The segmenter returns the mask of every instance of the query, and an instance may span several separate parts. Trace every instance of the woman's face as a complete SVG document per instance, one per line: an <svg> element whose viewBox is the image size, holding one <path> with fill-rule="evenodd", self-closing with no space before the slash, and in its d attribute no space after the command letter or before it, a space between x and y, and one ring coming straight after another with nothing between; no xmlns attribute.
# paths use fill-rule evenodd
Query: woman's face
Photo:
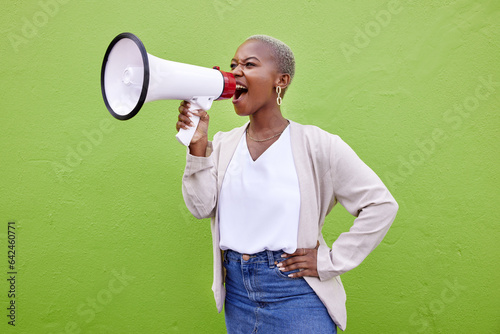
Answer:
<svg viewBox="0 0 500 334"><path fill-rule="evenodd" d="M275 107L276 102L275 89L279 79L279 73L277 69L275 61L267 45L261 41L255 40L249 40L242 44L237 50L234 57L231 62L231 72L235 77L237 85L237 89L232 101L237 114L241 116L247 116L252 114L259 110L267 108Z"/></svg>

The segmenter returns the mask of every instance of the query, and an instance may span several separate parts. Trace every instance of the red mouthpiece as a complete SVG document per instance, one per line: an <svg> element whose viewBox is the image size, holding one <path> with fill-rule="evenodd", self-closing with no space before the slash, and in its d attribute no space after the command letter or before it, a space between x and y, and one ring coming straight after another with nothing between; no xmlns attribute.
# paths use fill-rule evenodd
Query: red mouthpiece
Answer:
<svg viewBox="0 0 500 334"><path fill-rule="evenodd" d="M219 98L217 100L227 99L231 98L234 94L236 89L236 82L233 74L228 72L221 71L219 66L214 66L213 68L220 71L224 79L224 86L223 91Z"/></svg>

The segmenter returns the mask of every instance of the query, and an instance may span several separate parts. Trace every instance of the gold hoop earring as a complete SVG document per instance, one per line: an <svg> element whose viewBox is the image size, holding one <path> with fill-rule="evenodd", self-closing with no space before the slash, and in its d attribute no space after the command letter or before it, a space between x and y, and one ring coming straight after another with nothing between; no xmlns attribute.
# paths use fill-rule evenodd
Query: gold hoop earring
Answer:
<svg viewBox="0 0 500 334"><path fill-rule="evenodd" d="M281 88L282 87L278 86L276 88L277 95L278 93L277 102L277 103L279 107L282 103L282 97L280 96L281 94Z"/></svg>

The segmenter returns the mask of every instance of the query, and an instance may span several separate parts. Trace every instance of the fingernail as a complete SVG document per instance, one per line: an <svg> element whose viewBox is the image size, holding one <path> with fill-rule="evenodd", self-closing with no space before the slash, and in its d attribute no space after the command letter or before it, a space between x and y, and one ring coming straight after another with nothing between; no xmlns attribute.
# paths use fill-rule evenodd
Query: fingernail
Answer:
<svg viewBox="0 0 500 334"><path fill-rule="evenodd" d="M280 272L281 271L285 271L285 268L283 267L279 267Z"/></svg>
<svg viewBox="0 0 500 334"><path fill-rule="evenodd" d="M283 253L281 256L282 258L287 257L287 254Z"/></svg>
<svg viewBox="0 0 500 334"><path fill-rule="evenodd" d="M277 266L277 267L281 267L284 265L282 263L278 263Z"/></svg>
<svg viewBox="0 0 500 334"><path fill-rule="evenodd" d="M288 277L293 278L294 276L294 274L289 274Z"/></svg>

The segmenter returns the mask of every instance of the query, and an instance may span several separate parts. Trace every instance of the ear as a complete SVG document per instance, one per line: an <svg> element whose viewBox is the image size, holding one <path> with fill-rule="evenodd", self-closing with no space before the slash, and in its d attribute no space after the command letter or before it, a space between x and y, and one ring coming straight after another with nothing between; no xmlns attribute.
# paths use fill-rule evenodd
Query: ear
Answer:
<svg viewBox="0 0 500 334"><path fill-rule="evenodd" d="M282 73L278 75L275 85L278 86L280 86L284 91L289 86L291 79L290 75Z"/></svg>

